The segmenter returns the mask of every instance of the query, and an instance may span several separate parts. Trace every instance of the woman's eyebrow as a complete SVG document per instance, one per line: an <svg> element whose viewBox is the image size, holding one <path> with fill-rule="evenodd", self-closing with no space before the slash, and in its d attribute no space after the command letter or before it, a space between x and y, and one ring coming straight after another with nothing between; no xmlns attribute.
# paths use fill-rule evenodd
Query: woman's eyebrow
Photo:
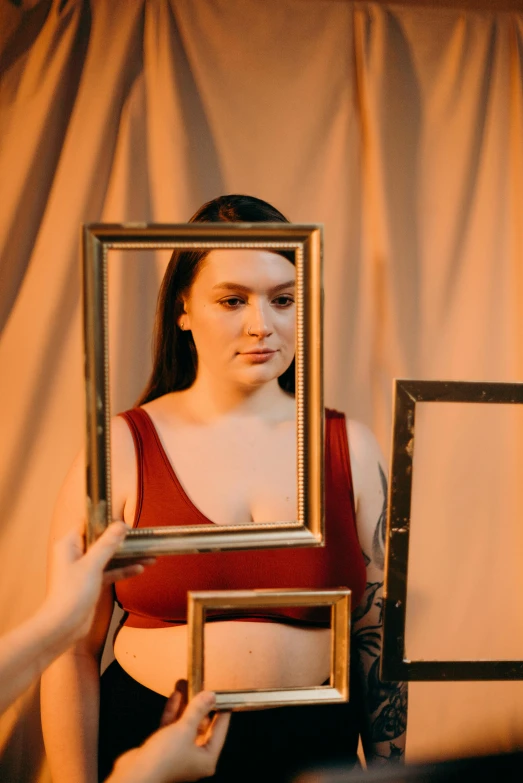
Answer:
<svg viewBox="0 0 523 783"><path fill-rule="evenodd" d="M212 290L223 289L233 291L240 291L246 293L252 293L252 289L239 283L227 282L222 282L213 286ZM275 293L281 290L295 287L295 279L277 285L269 289L269 293Z"/></svg>

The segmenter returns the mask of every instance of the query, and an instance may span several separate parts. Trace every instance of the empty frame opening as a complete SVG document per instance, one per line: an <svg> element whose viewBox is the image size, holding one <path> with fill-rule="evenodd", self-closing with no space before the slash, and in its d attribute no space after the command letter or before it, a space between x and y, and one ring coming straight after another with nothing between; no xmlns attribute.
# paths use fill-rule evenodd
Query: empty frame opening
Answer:
<svg viewBox="0 0 523 783"><path fill-rule="evenodd" d="M409 544L405 655L408 660L486 661L523 660L523 627L519 621L523 610L523 406L515 404L436 402L417 402L416 406Z"/></svg>

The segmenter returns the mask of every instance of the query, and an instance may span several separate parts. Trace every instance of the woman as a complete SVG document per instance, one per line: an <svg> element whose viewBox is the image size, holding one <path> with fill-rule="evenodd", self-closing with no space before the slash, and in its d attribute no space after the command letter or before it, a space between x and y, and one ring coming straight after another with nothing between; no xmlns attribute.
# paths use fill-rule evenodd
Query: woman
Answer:
<svg viewBox="0 0 523 783"><path fill-rule="evenodd" d="M284 253L238 249L174 253L162 284L157 315L154 369L139 405L113 421L113 515L134 526L258 522L296 518L294 363L294 265ZM360 732L368 758L395 758L402 753L405 727L406 693L402 685L384 686L378 676L381 633L381 595L383 559L384 477L379 449L367 429L330 410L326 416L326 544L325 548L216 553L163 557L142 576L129 580L116 596L128 614L115 643L116 661L102 678L100 721L100 774L103 779L116 755L141 742L156 726L172 682L186 673L186 590L279 587L347 587L353 590L354 628L352 695L349 704L281 708L234 714L215 780L284 780L297 769L313 763L337 760L354 761ZM281 688L324 683L330 672L328 621L321 612L289 610L235 618L215 616L206 628L206 687L214 689ZM96 781L95 751L98 721L98 660L111 616L113 596L109 592L102 601L88 642L54 667L46 678L44 707L45 735L55 783L68 780ZM201 207L191 222L288 222L280 212L262 200L244 196L223 196ZM57 511L57 530L63 520L83 515L82 466L78 462L67 481ZM53 707L68 692L68 710ZM71 722L71 711L80 718L81 730Z"/></svg>

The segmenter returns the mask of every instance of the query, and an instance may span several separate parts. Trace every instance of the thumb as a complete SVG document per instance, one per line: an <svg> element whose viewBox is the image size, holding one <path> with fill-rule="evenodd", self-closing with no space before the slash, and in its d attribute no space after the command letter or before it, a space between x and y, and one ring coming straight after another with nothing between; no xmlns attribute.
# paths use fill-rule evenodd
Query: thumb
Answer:
<svg viewBox="0 0 523 783"><path fill-rule="evenodd" d="M175 722L179 716L182 699L180 692L175 690L168 699L163 712L160 722L160 727L163 727Z"/></svg>
<svg viewBox="0 0 523 783"><path fill-rule="evenodd" d="M214 693L207 691L202 691L195 696L188 704L179 722L184 724L196 737L200 723L216 705L216 698Z"/></svg>
<svg viewBox="0 0 523 783"><path fill-rule="evenodd" d="M129 529L125 523L120 521L116 521L111 523L103 533L89 549L84 558L85 563L90 567L101 570L107 565L124 539Z"/></svg>

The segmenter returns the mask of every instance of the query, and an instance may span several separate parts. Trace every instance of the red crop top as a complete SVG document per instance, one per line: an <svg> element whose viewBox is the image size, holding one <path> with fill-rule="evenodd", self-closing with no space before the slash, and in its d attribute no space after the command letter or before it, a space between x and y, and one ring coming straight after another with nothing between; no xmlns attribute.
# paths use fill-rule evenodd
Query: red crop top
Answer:
<svg viewBox="0 0 523 783"><path fill-rule="evenodd" d="M325 547L230 551L162 556L141 575L117 583L115 588L118 602L127 613L124 624L131 627L158 628L187 622L187 590L217 590L280 588L334 589L344 587L352 590L352 609L357 607L363 595L366 582L366 568L356 529L354 499L345 419L344 414L326 409L325 470L326 536ZM134 527L175 526L210 523L194 505L183 489L162 446L152 420L142 408L136 408L121 414L132 431L137 457L138 493ZM242 617L324 627L330 625L329 609L324 607L276 607L266 610L210 615L209 619L230 619Z"/></svg>

